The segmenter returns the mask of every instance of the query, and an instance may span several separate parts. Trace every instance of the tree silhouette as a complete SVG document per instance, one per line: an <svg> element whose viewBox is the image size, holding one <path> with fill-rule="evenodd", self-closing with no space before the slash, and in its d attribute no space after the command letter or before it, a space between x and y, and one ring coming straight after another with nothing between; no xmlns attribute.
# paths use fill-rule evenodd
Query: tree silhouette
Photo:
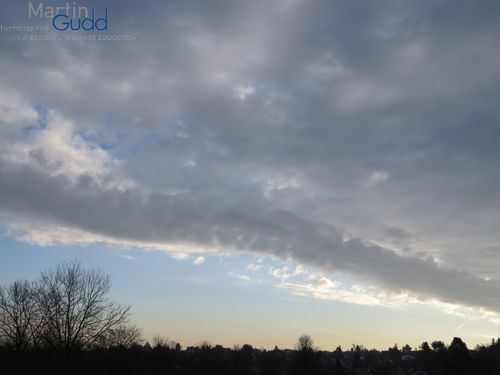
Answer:
<svg viewBox="0 0 500 375"><path fill-rule="evenodd" d="M308 335L303 335L301 336L300 336L296 345L296 349L299 351L306 352L312 352L314 349L314 344L312 338Z"/></svg>
<svg viewBox="0 0 500 375"><path fill-rule="evenodd" d="M142 342L142 330L134 325L130 325L122 324L118 326L110 329L102 335L100 339L98 340L99 346L109 348L116 347L120 347L129 348Z"/></svg>
<svg viewBox="0 0 500 375"><path fill-rule="evenodd" d="M17 281L6 287L0 287L0 338L7 343L13 346L16 351L20 352L37 346L40 341L44 320L36 300L36 285L26 281Z"/></svg>
<svg viewBox="0 0 500 375"><path fill-rule="evenodd" d="M154 349L148 342L141 346L141 330L135 326L127 324L128 307L116 304L109 299L110 280L108 276L98 271L85 269L78 263L72 262L42 274L42 279L34 283L19 281L0 288L0 374L82 374L112 374L129 375L142 374L223 375L230 374L253 375L313 375L320 374L351 375L426 374L439 375L500 374L500 340L492 340L490 345L480 345L471 351L459 337L454 338L448 347L441 341L423 342L416 353L407 344L400 350L396 344L386 351L369 350L359 345L353 345L350 351L344 353L339 345L334 352L318 351L310 335L303 335L296 341L295 350L274 348L274 350L257 349L248 344L229 348L204 342L197 346L184 349L176 342L157 336L153 338Z"/></svg>
<svg viewBox="0 0 500 375"><path fill-rule="evenodd" d="M425 353L429 353L431 350L431 349L427 341L424 341L420 346L420 350Z"/></svg>
<svg viewBox="0 0 500 375"><path fill-rule="evenodd" d="M293 372L297 374L314 374L319 372L318 356L314 349L314 344L312 339L308 334L300 336L296 345L296 353L294 358L293 367Z"/></svg>
<svg viewBox="0 0 500 375"><path fill-rule="evenodd" d="M388 349L388 354L390 359L394 362L396 362L400 360L401 358L401 352L399 349L397 343L396 345L395 343L393 347Z"/></svg>
<svg viewBox="0 0 500 375"><path fill-rule="evenodd" d="M458 337L454 337L454 338L448 348L448 352L449 356L448 361L448 372L456 374L464 374L468 373L469 359L469 351L465 343Z"/></svg>
<svg viewBox="0 0 500 375"><path fill-rule="evenodd" d="M446 351L446 345L441 341L433 341L431 344L432 349L436 352L442 352Z"/></svg>
<svg viewBox="0 0 500 375"><path fill-rule="evenodd" d="M351 364L351 368L355 371L360 370L363 366L363 362L361 356L361 349L359 345L356 345L354 348L354 354L353 359Z"/></svg>
<svg viewBox="0 0 500 375"><path fill-rule="evenodd" d="M417 368L424 371L429 372L432 367L433 363L433 353L427 341L424 341L420 346L420 350L417 357Z"/></svg>
<svg viewBox="0 0 500 375"><path fill-rule="evenodd" d="M38 295L39 306L45 321L45 339L50 346L70 353L76 348L83 348L91 346L104 336L126 323L130 307L120 305L110 300L108 296L111 284L109 276L99 271L84 269L78 261L57 266L55 270L42 273Z"/></svg>

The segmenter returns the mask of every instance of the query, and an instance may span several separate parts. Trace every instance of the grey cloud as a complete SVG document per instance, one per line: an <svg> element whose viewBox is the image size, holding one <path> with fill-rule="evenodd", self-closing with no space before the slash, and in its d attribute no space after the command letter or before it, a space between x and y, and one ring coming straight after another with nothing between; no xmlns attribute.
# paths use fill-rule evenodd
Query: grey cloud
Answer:
<svg viewBox="0 0 500 375"><path fill-rule="evenodd" d="M119 239L159 243L187 243L197 246L216 247L274 255L284 259L291 257L301 262L319 267L326 271L344 271L352 273L362 280L369 281L394 291L408 291L424 299L431 299L500 311L500 283L495 280L486 281L466 272L440 267L431 259L425 260L397 255L388 249L366 243L357 238L346 240L338 229L326 224L314 223L286 211L277 211L266 207L265 203L257 200L234 207L227 207L223 203L192 194L167 195L159 193L145 195L138 191L101 190L89 176L83 176L74 184L63 177L50 177L27 166L14 166L2 162L0 169L0 203L3 210L13 211L22 218L42 218L48 221Z"/></svg>
<svg viewBox="0 0 500 375"><path fill-rule="evenodd" d="M392 239L396 241L406 241L412 239L412 235L408 231L403 228L397 227L388 227L383 230L383 234Z"/></svg>
<svg viewBox="0 0 500 375"><path fill-rule="evenodd" d="M496 282L484 282L479 276L499 278L498 263L488 250L500 244L498 217L500 205L498 84L500 77L498 3L494 1L426 3L422 2L292 1L225 2L109 2L115 32L134 32L137 41L118 43L21 43L0 38L0 69L0 88L17 94L36 107L55 109L75 122L79 134L125 162L125 173L140 186L135 191L100 190L92 179L82 177L75 187L62 176L52 179L29 168L2 167L2 208L28 219L30 215L112 237L145 241L185 241L214 246L214 230L224 245L294 257L306 263L342 269L392 289L408 289L419 295L498 309ZM412 247L417 253L431 254L449 268L442 268L431 262L397 255L385 248L368 245L388 228L402 228L413 236ZM0 15L1 24L24 16L24 4L18 2ZM236 85L251 85L256 92L239 101L231 93ZM384 234L404 240L405 234L392 230ZM325 235L315 223L320 223L332 233ZM376 181L369 179L376 173L387 177ZM366 239L342 242L342 237Z"/></svg>

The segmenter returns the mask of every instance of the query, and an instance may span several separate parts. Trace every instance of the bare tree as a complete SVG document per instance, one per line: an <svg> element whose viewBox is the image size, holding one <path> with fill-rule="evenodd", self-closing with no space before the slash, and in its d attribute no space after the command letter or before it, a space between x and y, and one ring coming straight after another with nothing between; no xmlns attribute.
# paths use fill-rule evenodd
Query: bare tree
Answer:
<svg viewBox="0 0 500 375"><path fill-rule="evenodd" d="M166 339L162 336L158 335L155 335L152 340L153 346L152 344L153 348L159 347L157 348L164 347L168 347L168 339Z"/></svg>
<svg viewBox="0 0 500 375"><path fill-rule="evenodd" d="M296 345L296 350L306 352L310 352L314 351L314 344L312 339L311 336L307 335L304 335L300 336Z"/></svg>
<svg viewBox="0 0 500 375"><path fill-rule="evenodd" d="M153 344L153 348L162 348L175 349L175 347L178 343L174 341L159 335L155 335L152 340Z"/></svg>
<svg viewBox="0 0 500 375"><path fill-rule="evenodd" d="M0 338L7 343L12 345L18 351L22 351L36 346L40 339L43 325L43 321L41 312L35 298L37 286L27 281L17 281L5 287L0 287Z"/></svg>
<svg viewBox="0 0 500 375"><path fill-rule="evenodd" d="M136 344L140 344L144 341L142 337L142 330L135 325L130 325L122 324L118 326L109 330L100 338L98 344L102 347L107 347L105 348L124 346L122 347L129 348Z"/></svg>
<svg viewBox="0 0 500 375"><path fill-rule="evenodd" d="M77 261L59 266L53 271L42 273L38 297L39 305L46 322L45 338L48 344L57 348L70 352L77 348L89 347L96 343L99 339L126 323L130 307L120 305L110 300L108 296L111 284L109 276L97 270L85 270Z"/></svg>
<svg viewBox="0 0 500 375"><path fill-rule="evenodd" d="M292 369L292 374L306 374L311 375L319 373L319 356L314 347L314 344L311 336L307 335L300 336L296 345L296 352L293 358Z"/></svg>

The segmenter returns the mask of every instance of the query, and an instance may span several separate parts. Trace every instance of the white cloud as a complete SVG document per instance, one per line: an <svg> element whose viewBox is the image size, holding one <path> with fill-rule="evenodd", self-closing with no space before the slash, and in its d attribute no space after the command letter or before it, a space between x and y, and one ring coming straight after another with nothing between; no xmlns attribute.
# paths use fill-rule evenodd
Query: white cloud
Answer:
<svg viewBox="0 0 500 375"><path fill-rule="evenodd" d="M333 300L353 304L374 306L375 305L386 305L386 301L385 303L375 296L370 295L366 293L357 293L348 289L338 288L337 284L327 285L321 285L320 283L314 284L308 284L293 282L284 282L286 283L279 284L278 287L291 290L294 294L305 297L309 297L321 300Z"/></svg>
<svg viewBox="0 0 500 375"><path fill-rule="evenodd" d="M253 282L256 280L253 280L250 276L241 274L235 273L231 271L230 270L229 275L239 280L240 281L246 283Z"/></svg>
<svg viewBox="0 0 500 375"><path fill-rule="evenodd" d="M291 274L288 266L284 265L283 267L270 267L268 270L268 274L273 276L281 280L285 280L289 278L293 274Z"/></svg>
<svg viewBox="0 0 500 375"><path fill-rule="evenodd" d="M300 184L297 177L280 177L274 176L260 179L258 180L262 180L263 188L263 192L264 196L268 199L272 199L275 194L288 189L296 189L300 187Z"/></svg>
<svg viewBox="0 0 500 375"><path fill-rule="evenodd" d="M4 151L2 157L10 162L32 165L53 176L59 175L70 178L75 181L84 175L90 176L105 187L122 189L134 186L132 180L120 175L121 161L115 159L106 151L99 146L85 139L78 133L75 124L55 111L51 110L47 113L45 126L35 126L25 135L19 130L17 134L6 139L0 145L0 149Z"/></svg>
<svg viewBox="0 0 500 375"><path fill-rule="evenodd" d="M172 258L178 261L181 261L186 259L190 256L186 253L180 252L173 252L169 254Z"/></svg>
<svg viewBox="0 0 500 375"><path fill-rule="evenodd" d="M246 269L251 272L257 272L261 270L263 266L260 264L256 264L252 263L252 264L247 265Z"/></svg>
<svg viewBox="0 0 500 375"><path fill-rule="evenodd" d="M202 256L200 256L196 257L193 261L193 264L196 265L200 265L204 263L206 259Z"/></svg>
<svg viewBox="0 0 500 375"><path fill-rule="evenodd" d="M244 100L249 96L254 94L256 89L252 86L248 85L237 85L233 90L233 97L240 100Z"/></svg>
<svg viewBox="0 0 500 375"><path fill-rule="evenodd" d="M38 115L35 109L27 102L21 99L21 98L16 92L9 92L9 90L5 90L0 87L0 124L4 123L0 128L0 134L6 131L5 127L16 127L26 125L30 125L36 122L38 118Z"/></svg>
<svg viewBox="0 0 500 375"><path fill-rule="evenodd" d="M293 273L294 277L295 276L306 274L308 273L304 266L302 265L297 265Z"/></svg>

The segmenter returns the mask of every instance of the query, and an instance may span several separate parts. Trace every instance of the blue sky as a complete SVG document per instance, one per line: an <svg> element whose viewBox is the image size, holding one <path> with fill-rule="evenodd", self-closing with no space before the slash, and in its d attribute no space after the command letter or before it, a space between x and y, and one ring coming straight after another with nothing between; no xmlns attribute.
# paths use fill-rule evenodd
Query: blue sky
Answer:
<svg viewBox="0 0 500 375"><path fill-rule="evenodd" d="M306 332L312 335L317 345L324 350L334 350L338 344L345 349L357 344L383 349L397 343L401 346L407 343L415 347L429 338L445 340L458 334L471 345L487 342L490 335L494 335L497 325L486 320L463 316L427 306L408 305L397 307L376 306L319 299L295 294L289 290L281 287L278 279L268 274L269 270L283 267L282 263L244 254L236 255L210 256L200 265L192 264L195 258L175 260L161 252L99 245L38 247L3 236L0 257L2 266L1 283L6 284L19 278L36 279L41 272L68 261L78 260L86 267L103 270L111 276L113 282L112 295L118 301L132 305L132 320L143 329L145 338L150 340L157 335L179 342L184 346L196 345L203 341L231 346L238 344L251 343L257 347L293 347L297 337ZM250 265L260 265L267 272L256 272ZM348 278L339 277L344 283L349 283ZM292 263L287 263L290 268L297 267Z"/></svg>
<svg viewBox="0 0 500 375"><path fill-rule="evenodd" d="M498 2L320 1L287 0L242 2L222 1L151 1L144 5L133 1L87 1L78 5L109 11L109 31L18 31L17 26L51 26L49 17L29 17L27 2L2 3L2 9L0 37L0 105L0 281L5 284L19 278L33 278L45 269L75 258L112 275L114 298L133 305L133 317L149 339L157 333L190 346L204 340L227 345L249 343L255 346L292 346L299 335L308 332L324 350L356 343L384 349L395 342L415 346L426 340L440 339L447 342L459 334L471 347L499 335L500 314L500 239L499 108ZM56 1L43 3L45 8L60 5Z"/></svg>

